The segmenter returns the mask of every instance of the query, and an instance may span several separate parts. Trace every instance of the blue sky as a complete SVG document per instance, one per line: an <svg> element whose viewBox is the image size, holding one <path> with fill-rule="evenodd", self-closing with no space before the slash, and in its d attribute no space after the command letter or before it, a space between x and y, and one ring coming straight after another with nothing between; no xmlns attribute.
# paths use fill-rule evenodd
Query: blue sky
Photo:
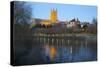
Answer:
<svg viewBox="0 0 100 67"><path fill-rule="evenodd" d="M34 18L49 19L50 19L50 13L51 9L54 9L52 8L57 9L58 19L59 20L66 21L67 20L68 21L74 18L78 18L79 20L83 22L84 21L91 22L93 18L97 18L97 7L95 6L91 6L81 5L77 5L65 4L61 4L47 3L31 3L32 13L32 17Z"/></svg>

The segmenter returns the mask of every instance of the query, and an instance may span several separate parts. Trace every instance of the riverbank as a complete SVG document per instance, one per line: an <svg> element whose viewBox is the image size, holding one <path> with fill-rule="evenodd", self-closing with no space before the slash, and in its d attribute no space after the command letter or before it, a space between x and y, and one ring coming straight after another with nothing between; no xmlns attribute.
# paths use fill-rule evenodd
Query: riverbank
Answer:
<svg viewBox="0 0 100 67"><path fill-rule="evenodd" d="M81 34L66 34L64 33L60 34L56 34L58 33L51 34L39 33L35 33L32 35L37 36L54 36L52 37L57 36L98 36L95 34L85 34L87 33Z"/></svg>

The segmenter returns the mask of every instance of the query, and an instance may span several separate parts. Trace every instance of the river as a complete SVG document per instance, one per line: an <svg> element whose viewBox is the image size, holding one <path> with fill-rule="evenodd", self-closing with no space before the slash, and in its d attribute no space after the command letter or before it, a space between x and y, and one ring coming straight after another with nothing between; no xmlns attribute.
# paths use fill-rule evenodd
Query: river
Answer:
<svg viewBox="0 0 100 67"><path fill-rule="evenodd" d="M96 61L97 59L97 37L94 35L89 35L91 36L87 35L89 36L71 36L59 37L55 36L57 37L53 36L54 37L47 36L49 37L45 36L47 37L33 36L32 42L33 41L32 45L30 49L29 48L25 49L23 47L19 49L18 49L20 53L21 49L23 51L22 53L26 52L25 53L25 54L22 55L21 53L18 58L17 59L16 63L20 65L31 64L43 64L58 63L64 63L75 62L90 61Z"/></svg>

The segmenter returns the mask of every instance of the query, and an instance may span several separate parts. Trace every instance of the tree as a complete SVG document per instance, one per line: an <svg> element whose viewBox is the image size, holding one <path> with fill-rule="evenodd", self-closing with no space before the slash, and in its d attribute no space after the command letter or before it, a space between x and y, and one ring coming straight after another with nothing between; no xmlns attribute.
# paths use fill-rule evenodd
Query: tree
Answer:
<svg viewBox="0 0 100 67"><path fill-rule="evenodd" d="M97 19L95 18L93 18L92 23L97 26Z"/></svg>
<svg viewBox="0 0 100 67"><path fill-rule="evenodd" d="M15 47L12 48L14 53L13 59L12 63L14 63L14 65L19 65L20 63L20 61L19 61L23 53L25 56L25 53L29 51L29 49L31 49L33 44L31 43L33 43L32 36L32 32L29 28L29 23L31 20L31 9L29 5L28 4L28 3L21 1L12 1L14 2L10 3L14 5L10 7L13 8L13 13L12 11L13 15L13 18L11 19L15 20L11 23L13 23L13 46ZM17 48L19 49L16 49Z"/></svg>
<svg viewBox="0 0 100 67"><path fill-rule="evenodd" d="M96 34L97 32L97 19L95 18L94 17L92 21L93 27L93 33Z"/></svg>
<svg viewBox="0 0 100 67"><path fill-rule="evenodd" d="M13 21L14 25L14 28L15 34L20 34L18 33L23 34L28 34L26 33L30 34L29 31L29 24L31 21L31 17L32 13L31 15L32 12L30 4L28 2L18 1L14 1L13 4L14 4L13 8L14 12L13 11L14 23Z"/></svg>
<svg viewBox="0 0 100 67"><path fill-rule="evenodd" d="M14 23L28 24L31 20L31 9L29 5L26 4L28 3L21 1L15 1L14 4Z"/></svg>
<svg viewBox="0 0 100 67"><path fill-rule="evenodd" d="M28 38L26 39L30 38L26 36L30 35L31 37L32 33L32 32L29 28L30 24L29 24L31 21L31 14L32 16L31 12L32 14L30 3L21 1L15 1L13 2L14 6L13 4L13 12L14 10L13 15L14 22L13 22L14 24L13 28L14 26L14 32L13 32L16 39L17 37L20 41L21 37L23 39ZM20 34L20 38L19 36ZM24 38L24 36L25 36L25 37Z"/></svg>

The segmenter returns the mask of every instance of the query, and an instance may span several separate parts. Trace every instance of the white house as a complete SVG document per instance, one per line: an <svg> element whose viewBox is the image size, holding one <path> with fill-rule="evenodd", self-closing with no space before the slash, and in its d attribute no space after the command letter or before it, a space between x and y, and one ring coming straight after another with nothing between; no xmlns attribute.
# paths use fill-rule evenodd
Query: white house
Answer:
<svg viewBox="0 0 100 67"><path fill-rule="evenodd" d="M78 20L75 19L73 19L67 23L67 28L73 28L74 26L74 28L78 26L80 23L81 22L77 19Z"/></svg>

